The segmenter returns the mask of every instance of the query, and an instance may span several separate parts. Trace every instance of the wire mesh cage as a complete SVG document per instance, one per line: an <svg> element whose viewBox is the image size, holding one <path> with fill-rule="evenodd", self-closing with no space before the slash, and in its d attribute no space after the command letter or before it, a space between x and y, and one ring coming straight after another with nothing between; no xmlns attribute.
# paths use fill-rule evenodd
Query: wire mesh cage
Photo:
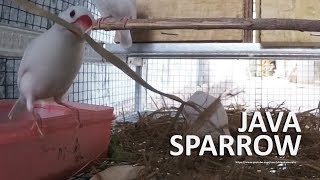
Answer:
<svg viewBox="0 0 320 180"><path fill-rule="evenodd" d="M91 62L92 57L89 55L86 57L78 75L70 89L67 97L69 101L82 102L92 104L114 106L116 114L132 112L135 110L134 101L135 96L134 91L134 81L129 79L127 76L109 63L103 63L101 58L96 62ZM11 0L0 1L0 23L4 26L13 27L28 31L42 32L50 28L53 24L53 22L40 16L32 14L17 6ZM17 74L22 54L14 56L8 56L0 53L0 80L0 99L14 99L19 97L19 94L17 84ZM52 13L57 14L72 5L79 5L87 7L92 13L95 19L100 16L93 4L91 0L81 1L63 1L59 0L55 1L41 0L34 0L35 4ZM114 32L100 31L91 31L91 37L102 44L113 43ZM9 43L5 39L1 39L2 43ZM5 38L3 34L2 38Z"/></svg>
<svg viewBox="0 0 320 180"><path fill-rule="evenodd" d="M158 89L168 93L177 95L186 101L195 91L205 91L216 97L225 94L237 94L229 99L222 96L222 103L228 107L242 107L251 111L259 107L276 107L282 104L285 107L295 112L310 110L318 106L320 92L319 85L319 73L316 73L318 68L319 60L295 60L245 59L163 59L149 59L147 75L148 82ZM154 93L148 91L146 109L155 109L165 106L179 106L179 103L162 97Z"/></svg>
<svg viewBox="0 0 320 180"><path fill-rule="evenodd" d="M166 43L160 45L156 43L144 44L134 44L131 50L120 50L114 53L120 57L139 76L156 89L165 93L176 95L186 102L197 91L204 91L215 97L221 97L221 102L225 109L232 110L244 109L252 112L260 107L285 107L288 111L299 112L320 108L320 50L307 54L310 49L281 50L277 49L263 49L255 43L207 43L198 43L199 47L193 47L194 44L182 43ZM146 115L151 111L167 113L173 106L175 110L182 104L146 89L136 82L125 73L93 51L91 47L86 44L84 60L80 70L64 98L69 101L97 105L113 107L119 121L135 121L147 116L141 116L142 112ZM0 99L17 99L19 95L17 80L17 74L25 47L31 40L51 27L54 23L46 18L30 13L19 7L10 0L0 0ZM55 14L59 13L72 5L79 5L87 7L92 13L95 19L101 17L91 0L30 0L36 5ZM174 125L164 131L156 131L154 127L145 132L148 122L142 125L139 130L138 140L127 134L121 137L130 137L136 145L147 146L148 142L141 138L141 134L151 139L153 144L164 145L151 138L163 136L167 138L178 126ZM94 30L89 33L91 37L108 49L110 44L114 44L115 31ZM81 173L73 179L87 179L88 173ZM161 159L156 161L156 166L165 159L161 155ZM138 154L147 149L138 147ZM187 119L182 112L181 116L183 121ZM311 116L319 118L319 110L316 115ZM121 49L118 44L115 49ZM264 56L271 53L276 55ZM157 149L152 145L150 149ZM171 118L172 114L165 116ZM318 56L312 56L317 52ZM227 123L224 127L230 127ZM125 125L132 123L121 123ZM159 123L161 126L166 123ZM224 47L218 49L220 45ZM164 111L155 111L160 109ZM152 118L147 120L151 122ZM176 120L180 117L176 116Z"/></svg>
<svg viewBox="0 0 320 180"><path fill-rule="evenodd" d="M318 71L319 65L318 60L304 61L294 58L290 60L246 59L237 58L225 59L206 59L201 58L183 59L177 57L169 59L162 59L148 58L142 59L146 62L143 66L131 65L132 69L141 71L141 75L145 80L156 88L164 92L177 95L184 100L188 99L192 93L198 90L206 91L215 96L230 92L240 93L231 98L222 100L225 106L233 106L240 105L252 109L258 106L270 106L284 103L286 107L294 111L299 111L317 107L320 93L318 89L319 75ZM130 113L137 111L154 110L163 106L178 106L178 103L160 96L144 89L111 64L101 62L101 58L96 62L91 62L90 55L85 57L85 62L69 92L68 100L93 104L114 106L118 115ZM51 27L54 23L45 18L30 13L16 6L11 0L1 0L0 5L0 21L2 25L37 32L42 32ZM8 56L0 54L0 99L7 99L17 98L19 93L16 83L16 75L22 54L18 56ZM43 0L32 0L35 4L55 14L59 13L71 5L81 5L87 7L97 19L100 15L91 0L77 0L71 1L57 0L53 1ZM113 43L114 31L91 31L91 37L103 44Z"/></svg>

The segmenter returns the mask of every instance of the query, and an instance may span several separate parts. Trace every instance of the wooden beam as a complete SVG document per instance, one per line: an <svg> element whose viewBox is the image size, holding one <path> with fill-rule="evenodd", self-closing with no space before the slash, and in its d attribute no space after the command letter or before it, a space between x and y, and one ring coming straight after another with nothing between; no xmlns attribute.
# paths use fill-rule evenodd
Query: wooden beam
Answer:
<svg viewBox="0 0 320 180"><path fill-rule="evenodd" d="M184 18L162 19L140 19L128 20L125 26L121 21L110 18L100 22L100 28L99 25L99 20L93 25L93 30L113 30L136 29L152 30L175 29L194 29L198 30L207 29L233 29L256 30L285 30L308 31L315 32L320 31L320 20L293 19L285 19L269 18L261 19L229 18Z"/></svg>

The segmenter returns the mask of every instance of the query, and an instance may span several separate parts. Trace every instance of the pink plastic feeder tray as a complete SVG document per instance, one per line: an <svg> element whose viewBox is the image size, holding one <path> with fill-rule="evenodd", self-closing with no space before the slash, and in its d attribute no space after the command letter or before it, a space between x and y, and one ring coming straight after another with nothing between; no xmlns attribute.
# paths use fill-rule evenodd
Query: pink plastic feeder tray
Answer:
<svg viewBox="0 0 320 180"><path fill-rule="evenodd" d="M65 107L55 104L46 105L41 108L35 108L42 119L40 124L45 137L41 137L36 127L32 128L34 122L32 114L27 112L21 113L10 121L7 116L14 103L14 100L0 100L0 180L61 180L66 179L76 172L86 164L94 159L103 152L107 150L110 136L111 122L116 118L113 114L113 108L109 107L74 103L67 103L70 105L79 109L79 116L82 127L78 129L77 117L76 113Z"/></svg>

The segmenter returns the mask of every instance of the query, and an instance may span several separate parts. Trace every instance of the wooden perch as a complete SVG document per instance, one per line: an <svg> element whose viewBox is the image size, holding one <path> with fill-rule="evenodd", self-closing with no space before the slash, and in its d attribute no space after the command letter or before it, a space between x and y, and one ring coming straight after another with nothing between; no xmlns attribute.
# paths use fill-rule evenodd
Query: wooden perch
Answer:
<svg viewBox="0 0 320 180"><path fill-rule="evenodd" d="M286 30L307 31L311 31L315 32L320 31L320 20L293 19L279 19L273 18L267 19L256 19L234 18L186 18L164 19L138 19L130 20L124 25L121 21L110 18L100 21L100 28L98 21L94 24L93 29L96 30L100 29L105 30L112 30L135 29L153 30L174 29L195 29L199 30L204 29L233 29L256 30Z"/></svg>

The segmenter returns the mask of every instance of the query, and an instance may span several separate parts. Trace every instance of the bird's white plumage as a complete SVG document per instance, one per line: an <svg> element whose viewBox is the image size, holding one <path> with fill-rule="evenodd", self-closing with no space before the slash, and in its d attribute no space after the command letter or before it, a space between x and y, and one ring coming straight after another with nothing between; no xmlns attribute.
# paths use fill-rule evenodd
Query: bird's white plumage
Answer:
<svg viewBox="0 0 320 180"><path fill-rule="evenodd" d="M9 114L9 118L24 110L33 111L33 102L37 100L52 98L61 99L64 94L65 94L72 83L78 72L82 63L84 48L84 41L74 33L63 27L57 24L42 34L31 42L25 50L18 72L18 85L20 96L15 105ZM77 21L80 17L87 16L93 21L92 15L86 8L78 6L74 6L59 14L59 16L68 22L74 24L84 30L85 30ZM70 16L71 11L75 12L73 17Z"/></svg>
<svg viewBox="0 0 320 180"><path fill-rule="evenodd" d="M137 15L136 0L94 0L96 7L101 14L102 17L111 17L119 20L124 17L128 17L132 19L136 19ZM132 45L132 39L131 34L129 30L121 30L120 33L120 43L122 47L127 48L131 47Z"/></svg>
<svg viewBox="0 0 320 180"><path fill-rule="evenodd" d="M218 107L214 113L209 117L200 129L196 132L194 132L197 136L211 135L216 142L217 140L219 135L223 134L227 135L231 135L230 134L228 126L228 117L226 112L222 104L219 101ZM201 91L197 91L190 97L189 101L190 101L202 107L202 108L206 108L210 106L217 98L216 98L212 96L207 93ZM185 106L183 110L183 113L186 118L188 124L192 125L197 119L199 116L199 112L198 112L193 108L189 106Z"/></svg>

